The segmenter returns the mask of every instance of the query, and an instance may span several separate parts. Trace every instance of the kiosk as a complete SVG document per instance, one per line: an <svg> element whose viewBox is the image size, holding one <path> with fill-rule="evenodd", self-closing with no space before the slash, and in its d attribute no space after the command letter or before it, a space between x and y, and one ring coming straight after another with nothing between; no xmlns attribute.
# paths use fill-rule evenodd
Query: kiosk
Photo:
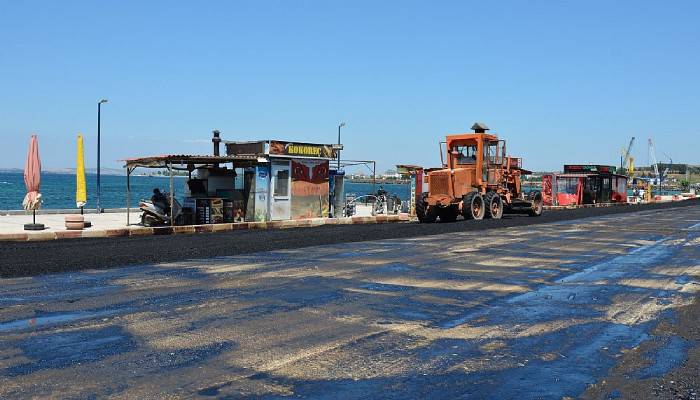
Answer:
<svg viewBox="0 0 700 400"><path fill-rule="evenodd" d="M131 195L130 176L137 167L167 169L170 179L169 199L172 205L175 201L174 176L187 172L187 179L181 215L170 223L181 225L252 221L272 221L327 217L330 211L329 161L336 157L335 145L280 141L274 140L241 142L225 141L226 156L219 155L219 132L214 130L214 156L184 155L167 155L125 159L127 178L127 225L129 221Z"/></svg>
<svg viewBox="0 0 700 400"><path fill-rule="evenodd" d="M626 190L628 177L623 175L616 174L615 166L597 165L577 165L564 165L564 174L546 174L542 176L542 186L543 200L546 205L556 205L560 206L620 202L627 202Z"/></svg>

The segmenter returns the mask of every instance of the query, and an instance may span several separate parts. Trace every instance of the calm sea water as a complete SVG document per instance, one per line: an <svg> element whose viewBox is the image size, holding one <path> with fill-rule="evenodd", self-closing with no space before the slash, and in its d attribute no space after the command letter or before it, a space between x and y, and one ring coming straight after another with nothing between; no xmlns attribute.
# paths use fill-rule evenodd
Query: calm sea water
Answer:
<svg viewBox="0 0 700 400"><path fill-rule="evenodd" d="M41 190L43 201L42 209L70 209L76 207L75 201L76 181L75 174L42 173ZM25 191L22 172L0 172L0 210L21 210ZM125 207L126 201L126 176L101 175L101 207L106 208L118 208ZM130 180L131 186L131 205L134 206L139 199L151 197L153 188L159 188L167 193L169 189L169 177L132 176ZM96 175L87 174L86 179L88 195L88 202L85 208L96 208ZM397 196L403 200L408 200L410 189L408 185L385 184L384 188L388 192ZM346 192L358 195L372 193L372 184L366 184L346 182ZM175 194L179 199L184 192L186 177L174 177Z"/></svg>
<svg viewBox="0 0 700 400"><path fill-rule="evenodd" d="M71 174L49 173L42 173L41 182L41 192L43 201L42 208L47 209L68 209L75 208L76 176ZM0 210L13 210L22 209L22 201L26 192L22 172L0 172ZM118 208L125 207L126 201L126 176L101 175L101 207L106 208ZM169 190L169 179L165 177L132 176L130 180L131 184L131 204L133 207L140 198L151 198L153 188L157 187L163 190ZM96 208L96 175L87 174L86 179L88 198L86 208ZM175 177L174 185L176 194L183 192L185 179L181 177Z"/></svg>

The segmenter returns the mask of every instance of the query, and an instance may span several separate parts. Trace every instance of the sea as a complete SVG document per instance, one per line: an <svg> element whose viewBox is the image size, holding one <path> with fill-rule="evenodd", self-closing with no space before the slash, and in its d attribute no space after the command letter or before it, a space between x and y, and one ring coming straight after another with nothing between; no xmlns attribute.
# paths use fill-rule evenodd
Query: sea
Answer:
<svg viewBox="0 0 700 400"><path fill-rule="evenodd" d="M74 174L43 172L41 176L41 192L43 201L42 209L75 209L76 179ZM21 210L23 200L26 192L22 171L0 172L0 210ZM117 175L101 175L101 208L122 208L126 206L126 177ZM169 176L148 176L132 175L130 179L131 195L131 206L135 206L140 199L150 199L154 188L159 188L166 193L169 191ZM345 185L345 192L359 196L376 192L380 185L374 186L370 183L359 183L347 181ZM86 181L88 196L86 208L96 208L96 198L97 176L93 174L86 174ZM410 188L408 184L383 184L384 189L390 194L398 197L404 201L408 200L410 193ZM174 176L174 188L176 197L181 199L185 189L186 177L180 176Z"/></svg>

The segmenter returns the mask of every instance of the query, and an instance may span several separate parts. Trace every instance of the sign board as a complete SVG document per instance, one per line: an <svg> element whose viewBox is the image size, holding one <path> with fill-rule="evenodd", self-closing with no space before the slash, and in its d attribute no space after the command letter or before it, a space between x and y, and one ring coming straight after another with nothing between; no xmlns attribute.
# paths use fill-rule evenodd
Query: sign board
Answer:
<svg viewBox="0 0 700 400"><path fill-rule="evenodd" d="M283 155L303 157L324 158L335 158L335 152L332 145L301 143L275 141L270 141L269 154L274 155Z"/></svg>
<svg viewBox="0 0 700 400"><path fill-rule="evenodd" d="M252 155L260 155L265 153L265 142L225 142L226 147L227 155L239 155L243 154Z"/></svg>
<svg viewBox="0 0 700 400"><path fill-rule="evenodd" d="M600 165L564 165L564 173L603 173L605 174L610 173L615 173L616 167L612 166Z"/></svg>
<svg viewBox="0 0 700 400"><path fill-rule="evenodd" d="M270 155L297 157L330 159L335 158L338 150L342 150L342 146L336 145L295 142L276 141L273 140L269 141L245 142L225 142L227 155L259 155L257 156Z"/></svg>

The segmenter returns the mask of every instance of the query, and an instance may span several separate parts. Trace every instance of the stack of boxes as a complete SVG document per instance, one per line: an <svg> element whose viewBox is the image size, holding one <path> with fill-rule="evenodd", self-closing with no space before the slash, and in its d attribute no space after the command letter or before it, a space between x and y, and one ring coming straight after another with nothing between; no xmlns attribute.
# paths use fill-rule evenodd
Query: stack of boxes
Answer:
<svg viewBox="0 0 700 400"><path fill-rule="evenodd" d="M223 223L224 221L223 199L219 198L211 198L210 201L210 222L206 223Z"/></svg>

